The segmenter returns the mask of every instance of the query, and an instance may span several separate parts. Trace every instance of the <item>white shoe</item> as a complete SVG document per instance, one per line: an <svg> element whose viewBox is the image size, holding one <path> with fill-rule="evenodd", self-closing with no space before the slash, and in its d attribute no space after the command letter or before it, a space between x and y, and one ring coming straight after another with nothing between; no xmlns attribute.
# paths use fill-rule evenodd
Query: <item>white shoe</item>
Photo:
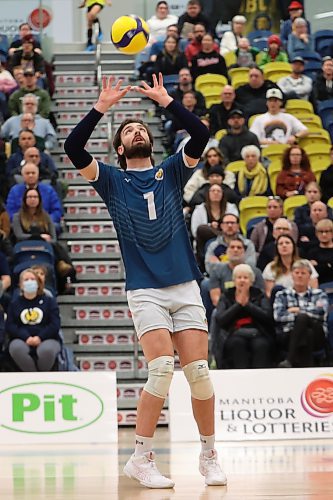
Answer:
<svg viewBox="0 0 333 500"><path fill-rule="evenodd" d="M199 460L199 470L201 474L205 477L205 482L207 486L223 485L227 485L227 479L225 474L222 470L217 460L217 454L216 450L212 449L201 453Z"/></svg>
<svg viewBox="0 0 333 500"><path fill-rule="evenodd" d="M124 470L125 475L140 482L140 484L149 488L173 488L175 484L172 480L162 475L157 468L155 461L155 453L151 451L152 452L147 452L140 456L136 456L133 454L125 465Z"/></svg>

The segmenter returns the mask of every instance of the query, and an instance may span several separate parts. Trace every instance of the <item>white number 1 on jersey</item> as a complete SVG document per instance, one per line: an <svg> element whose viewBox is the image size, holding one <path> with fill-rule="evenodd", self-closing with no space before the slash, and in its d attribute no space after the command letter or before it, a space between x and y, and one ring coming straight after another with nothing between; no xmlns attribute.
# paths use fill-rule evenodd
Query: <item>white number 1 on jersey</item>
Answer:
<svg viewBox="0 0 333 500"><path fill-rule="evenodd" d="M154 197L154 192L152 191L143 194L144 199L148 200L147 201L148 209L149 220L156 220L157 218L156 210L155 206Z"/></svg>

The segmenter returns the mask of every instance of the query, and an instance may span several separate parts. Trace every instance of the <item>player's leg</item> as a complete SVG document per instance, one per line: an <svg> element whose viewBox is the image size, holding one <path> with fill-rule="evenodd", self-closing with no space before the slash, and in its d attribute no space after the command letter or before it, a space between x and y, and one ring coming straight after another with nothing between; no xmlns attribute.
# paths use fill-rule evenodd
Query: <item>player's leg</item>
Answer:
<svg viewBox="0 0 333 500"><path fill-rule="evenodd" d="M99 37L101 37L102 33L100 23L98 16L102 9L102 6L98 4L94 4L89 11L88 13L87 11L87 15L88 31L90 28L90 31L92 37L93 30L93 26L96 22L98 24L99 32L98 38ZM91 37L90 39L90 43L91 41Z"/></svg>
<svg viewBox="0 0 333 500"><path fill-rule="evenodd" d="M173 337L174 345L179 356L180 362L191 389L191 398L194 417L196 421L200 435L200 439L202 448L199 460L199 471L205 478L206 485L225 485L228 481L217 460L217 453L215 449L214 401L214 392L209 373L208 362L208 336L206 331L191 329L176 332Z"/></svg>
<svg viewBox="0 0 333 500"><path fill-rule="evenodd" d="M141 394L137 409L136 442L134 453L125 466L124 471L127 476L137 480L145 486L153 488L173 488L174 482L160 474L156 466L152 449L153 438L156 427L172 378L174 367L174 352L171 338L172 322L164 298L163 290L145 289L141 290L129 291L127 295L128 301L136 331L146 359L148 364L148 379Z"/></svg>

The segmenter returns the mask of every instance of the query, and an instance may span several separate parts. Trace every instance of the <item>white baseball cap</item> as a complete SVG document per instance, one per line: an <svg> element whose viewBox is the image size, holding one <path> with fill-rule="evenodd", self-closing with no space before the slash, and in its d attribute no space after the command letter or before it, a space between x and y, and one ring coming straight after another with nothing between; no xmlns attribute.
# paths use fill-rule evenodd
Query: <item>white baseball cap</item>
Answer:
<svg viewBox="0 0 333 500"><path fill-rule="evenodd" d="M276 98L282 101L283 101L283 96L282 92L279 89L275 88L271 88L273 89L269 89L266 93L266 99L272 98Z"/></svg>

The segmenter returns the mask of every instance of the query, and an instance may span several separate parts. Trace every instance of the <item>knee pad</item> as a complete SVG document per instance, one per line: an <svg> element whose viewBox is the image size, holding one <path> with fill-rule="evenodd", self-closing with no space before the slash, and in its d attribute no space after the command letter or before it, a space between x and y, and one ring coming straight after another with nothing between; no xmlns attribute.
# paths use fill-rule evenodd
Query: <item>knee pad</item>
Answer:
<svg viewBox="0 0 333 500"><path fill-rule="evenodd" d="M198 360L194 361L183 367L183 371L188 382L191 390L191 394L194 399L203 400L208 400L213 396L214 392L213 386L211 381L209 372L208 363L206 360Z"/></svg>
<svg viewBox="0 0 333 500"><path fill-rule="evenodd" d="M160 398L165 399L168 393L169 389L171 383L174 370L174 358L171 356L161 356L154 359L148 363L148 379L144 387L144 390L152 395Z"/></svg>

